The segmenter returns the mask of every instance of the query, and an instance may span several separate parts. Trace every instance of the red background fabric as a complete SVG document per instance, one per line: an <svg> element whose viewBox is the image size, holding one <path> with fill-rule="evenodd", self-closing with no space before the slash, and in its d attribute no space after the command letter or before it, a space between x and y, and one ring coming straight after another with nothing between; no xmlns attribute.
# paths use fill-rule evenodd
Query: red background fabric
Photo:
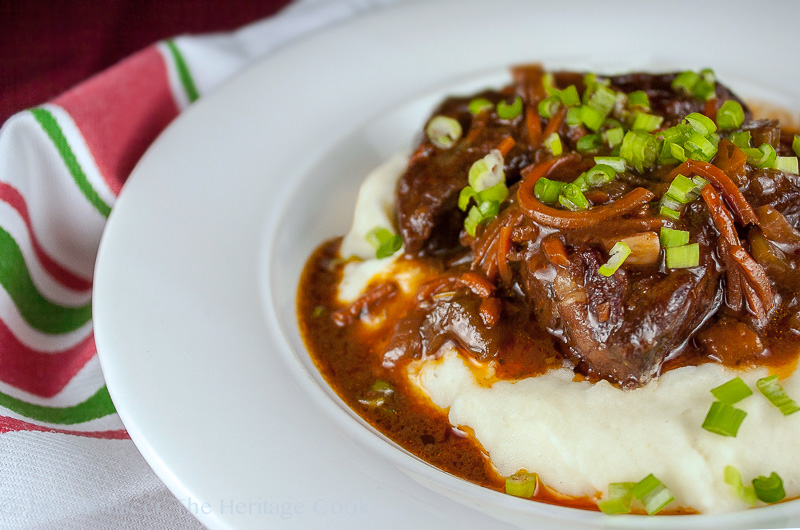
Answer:
<svg viewBox="0 0 800 530"><path fill-rule="evenodd" d="M0 1L0 124L15 112L46 102L85 79L158 40L182 34L228 31L275 13L291 0L72 0L64 2L44 2L36 0Z"/></svg>

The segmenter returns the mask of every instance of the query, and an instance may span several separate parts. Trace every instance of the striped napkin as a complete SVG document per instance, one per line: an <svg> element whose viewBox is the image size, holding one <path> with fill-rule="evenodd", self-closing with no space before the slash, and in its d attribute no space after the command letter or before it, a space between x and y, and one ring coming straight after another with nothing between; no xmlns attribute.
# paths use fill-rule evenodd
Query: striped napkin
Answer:
<svg viewBox="0 0 800 530"><path fill-rule="evenodd" d="M127 178L139 158L160 133L180 112L257 58L296 37L390 0L298 0L278 15L232 33L174 38L149 47L44 105L10 117L0 130L0 455L0 528L195 528L200 526L181 502L170 495L136 451L116 413L103 379L93 339L91 298L94 261L104 225Z"/></svg>

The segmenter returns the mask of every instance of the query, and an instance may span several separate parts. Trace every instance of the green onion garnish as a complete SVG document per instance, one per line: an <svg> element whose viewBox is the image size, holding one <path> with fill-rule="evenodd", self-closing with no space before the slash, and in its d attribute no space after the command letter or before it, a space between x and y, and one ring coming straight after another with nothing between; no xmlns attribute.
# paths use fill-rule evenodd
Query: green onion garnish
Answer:
<svg viewBox="0 0 800 530"><path fill-rule="evenodd" d="M515 496L525 498L530 498L535 494L538 481L538 477L536 473L528 473L523 471L519 471L511 476L506 478L505 485L505 489L506 493Z"/></svg>
<svg viewBox="0 0 800 530"><path fill-rule="evenodd" d="M603 140L609 148L613 149L621 144L624 136L625 130L621 127L615 127L601 132L601 135Z"/></svg>
<svg viewBox="0 0 800 530"><path fill-rule="evenodd" d="M500 182L505 182L504 163L503 157L498 150L492 150L490 153L473 163L469 171L468 178L469 184L476 192L480 192L493 186Z"/></svg>
<svg viewBox="0 0 800 530"><path fill-rule="evenodd" d="M667 268L689 268L699 266L699 243L694 243L685 245L666 248L666 264Z"/></svg>
<svg viewBox="0 0 800 530"><path fill-rule="evenodd" d="M649 114L641 112L636 112L634 120L631 129L636 130L640 130L648 132L652 132L660 127L664 119L662 116Z"/></svg>
<svg viewBox="0 0 800 530"><path fill-rule="evenodd" d="M577 106L581 104L580 95L579 97L577 89L574 85L570 85L565 89L559 92L558 95L559 98L565 106L572 107Z"/></svg>
<svg viewBox="0 0 800 530"><path fill-rule="evenodd" d="M730 405L732 405L752 395L753 392L750 388L740 377L737 377L711 390L712 395L717 398L720 402Z"/></svg>
<svg viewBox="0 0 800 530"><path fill-rule="evenodd" d="M717 131L717 127L711 119L702 114L694 112L688 115L684 119L685 123L691 126L691 128L702 136L706 137Z"/></svg>
<svg viewBox="0 0 800 530"><path fill-rule="evenodd" d="M551 96L541 101L538 105L538 111L541 117L550 119L555 113L561 105L560 99L556 96Z"/></svg>
<svg viewBox="0 0 800 530"><path fill-rule="evenodd" d="M688 95L693 95L693 90L700 77L696 72L690 71L684 71L677 75L673 80L670 87L675 91L682 92Z"/></svg>
<svg viewBox="0 0 800 530"><path fill-rule="evenodd" d="M688 153L688 157L708 162L713 158L717 151L717 145L708 138L695 130L691 130L687 136L684 144L684 148Z"/></svg>
<svg viewBox="0 0 800 530"><path fill-rule="evenodd" d="M581 116L581 120L587 127L593 131L599 131L602 125L606 115L599 110L588 105L584 105L580 107Z"/></svg>
<svg viewBox="0 0 800 530"><path fill-rule="evenodd" d="M750 131L738 131L730 134L728 138L733 144L742 149L750 148L751 139L751 135Z"/></svg>
<svg viewBox="0 0 800 530"><path fill-rule="evenodd" d="M463 132L460 123L456 120L447 116L438 115L431 119L426 129L426 133L431 142L437 147L444 149L448 149L454 145L455 141L461 138Z"/></svg>
<svg viewBox="0 0 800 530"><path fill-rule="evenodd" d="M631 488L637 483L629 482L613 483L609 484L609 491L607 499L601 501L597 503L598 507L603 513L611 515L616 514L629 513L631 509L631 505L633 498L631 492Z"/></svg>
<svg viewBox="0 0 800 530"><path fill-rule="evenodd" d="M755 493L758 499L766 503L774 503L783 500L786 496L781 477L776 472L772 472L769 477L761 476L754 478L752 482Z"/></svg>
<svg viewBox="0 0 800 530"><path fill-rule="evenodd" d="M568 184L563 182L551 180L543 177L537 181L534 187L534 193L537 199L542 202L548 204L556 202L561 193L562 189Z"/></svg>
<svg viewBox="0 0 800 530"><path fill-rule="evenodd" d="M705 101L715 96L715 75L712 69L703 69L698 73L691 71L686 71L678 74L672 82L671 86L673 90L698 98Z"/></svg>
<svg viewBox="0 0 800 530"><path fill-rule="evenodd" d="M586 210L589 206L588 200L584 195L579 186L574 184L567 184L563 189L560 196L558 198L559 203L564 207L572 211L577 211Z"/></svg>
<svg viewBox="0 0 800 530"><path fill-rule="evenodd" d="M713 402L707 415L702 425L703 428L713 433L724 436L735 437L737 434L740 426L747 414L745 411L719 401Z"/></svg>
<svg viewBox="0 0 800 530"><path fill-rule="evenodd" d="M479 204L487 201L493 201L499 203L506 199L509 193L508 189L504 181L501 181L491 187L477 193L477 201Z"/></svg>
<svg viewBox="0 0 800 530"><path fill-rule="evenodd" d="M673 180L670 185L666 195L672 197L682 204L686 204L696 199L698 197L695 193L696 184L690 179L682 175L677 175Z"/></svg>
<svg viewBox="0 0 800 530"><path fill-rule="evenodd" d="M513 120L522 114L523 104L521 97L517 96L511 104L501 100L497 104L497 114L500 119L509 120Z"/></svg>
<svg viewBox="0 0 800 530"><path fill-rule="evenodd" d="M650 109L650 104L649 99L645 91L638 90L640 91L635 91L628 94L628 101L631 106L636 106L640 107L644 109Z"/></svg>
<svg viewBox="0 0 800 530"><path fill-rule="evenodd" d="M391 256L402 247L402 237L383 227L375 227L367 233L366 238L371 245L376 248L376 257L380 259Z"/></svg>
<svg viewBox="0 0 800 530"><path fill-rule="evenodd" d="M734 489L738 498L752 506L756 503L756 496L755 489L744 485L741 475L738 469L729 465L724 468L724 481Z"/></svg>
<svg viewBox="0 0 800 530"><path fill-rule="evenodd" d="M800 410L800 406L791 398L787 394L778 381L778 375L773 375L757 380L757 387L765 397L785 415L790 415Z"/></svg>
<svg viewBox="0 0 800 530"><path fill-rule="evenodd" d="M763 143L757 148L743 148L743 151L747 154L748 158L747 162L751 165L760 168L769 168L774 164L777 157L775 150L769 143Z"/></svg>
<svg viewBox="0 0 800 530"><path fill-rule="evenodd" d="M465 186L461 191L459 195L458 204L459 210L466 211L469 204L473 198L478 203L478 193L470 186Z"/></svg>
<svg viewBox="0 0 800 530"><path fill-rule="evenodd" d="M654 475L650 474L632 487L630 491L634 498L641 501L644 505L645 509L649 515L654 515L660 511L675 499L674 497L666 486L658 479Z"/></svg>
<svg viewBox="0 0 800 530"><path fill-rule="evenodd" d="M554 156L558 156L562 154L563 150L563 146L559 134L554 132L549 135L544 141L545 145L548 149Z"/></svg>
<svg viewBox="0 0 800 530"><path fill-rule="evenodd" d="M581 137L576 144L576 150L582 153L588 153L597 151L602 144L602 138L600 134L588 134Z"/></svg>
<svg viewBox="0 0 800 530"><path fill-rule="evenodd" d="M740 127L744 121L745 116L742 106L737 102L733 100L729 100L721 105L717 112L717 124L720 130L725 130L736 129Z"/></svg>
<svg viewBox="0 0 800 530"><path fill-rule="evenodd" d="M570 107L567 111L565 121L569 127L576 127L582 124L581 116L581 107Z"/></svg>
<svg viewBox="0 0 800 530"><path fill-rule="evenodd" d="M489 110L495 106L488 99L484 98L475 98L470 101L468 107L470 114L476 115L485 110Z"/></svg>
<svg viewBox="0 0 800 530"><path fill-rule="evenodd" d="M628 131L624 137L620 147L620 156L626 160L629 166L634 167L637 171L641 172L646 168L652 168L656 161L658 150L658 140L654 135L641 131Z"/></svg>
<svg viewBox="0 0 800 530"><path fill-rule="evenodd" d="M662 227L660 231L660 238L661 246L665 248L677 247L685 245L688 243L690 235L688 231L678 230Z"/></svg>
<svg viewBox="0 0 800 530"><path fill-rule="evenodd" d="M583 192L584 192L591 188L601 186L609 182L615 178L616 174L615 170L610 166L603 164L597 164L589 170L581 174L573 183Z"/></svg>
<svg viewBox="0 0 800 530"><path fill-rule="evenodd" d="M794 135L792 143L792 148L796 155L800 157L800 136L796 135Z"/></svg>
<svg viewBox="0 0 800 530"><path fill-rule="evenodd" d="M609 260L604 264L599 267L599 273L604 276L609 277L613 275L619 268L631 253L631 248L626 243L619 241L611 248Z"/></svg>
<svg viewBox="0 0 800 530"><path fill-rule="evenodd" d="M604 118L611 112L616 102L616 93L606 86L599 84L594 84L594 90L587 102L588 106L597 110L602 113Z"/></svg>
<svg viewBox="0 0 800 530"><path fill-rule="evenodd" d="M620 173L626 171L626 163L624 159L620 157L608 156L598 156L594 158L595 163L608 166L612 168L615 172Z"/></svg>
<svg viewBox="0 0 800 530"><path fill-rule="evenodd" d="M798 166L798 158L789 156L789 157L780 156L776 156L776 159L772 166L772 168L783 172L796 175L800 174L800 169Z"/></svg>
<svg viewBox="0 0 800 530"><path fill-rule="evenodd" d="M659 214L661 215L677 221L680 219L680 212L666 206L661 205Z"/></svg>

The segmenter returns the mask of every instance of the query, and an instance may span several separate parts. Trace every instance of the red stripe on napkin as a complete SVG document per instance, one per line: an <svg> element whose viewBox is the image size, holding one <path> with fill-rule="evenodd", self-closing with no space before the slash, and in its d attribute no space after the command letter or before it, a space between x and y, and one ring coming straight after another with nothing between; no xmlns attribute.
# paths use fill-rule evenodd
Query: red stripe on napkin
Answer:
<svg viewBox="0 0 800 530"><path fill-rule="evenodd" d="M92 438L111 439L130 439L127 431L123 429L118 430L85 432L81 431L68 430L45 427L13 418L0 416L0 434L8 432L21 431L28 431L51 432Z"/></svg>
<svg viewBox="0 0 800 530"><path fill-rule="evenodd" d="M134 165L160 132L178 115L179 111L171 95L166 64L154 45L120 62L118 66L103 72L62 95L53 101L68 112L81 132L94 158L101 173L114 194L118 194Z"/></svg>
<svg viewBox="0 0 800 530"><path fill-rule="evenodd" d="M5 202L15 209L23 219L25 223L29 233L34 251L41 265L48 273L51 277L66 287L78 291L88 291L92 285L91 281L85 279L80 277L63 267L49 256L40 245L33 228L25 199L15 188L5 182L0 182L0 201ZM0 344L4 344L1 340Z"/></svg>
<svg viewBox="0 0 800 530"><path fill-rule="evenodd" d="M54 352L43 352L31 348L19 341L0 318L0 367L0 380L19 389L41 397L51 397L59 393L86 364L94 356L96 349L92 333L70 349Z"/></svg>

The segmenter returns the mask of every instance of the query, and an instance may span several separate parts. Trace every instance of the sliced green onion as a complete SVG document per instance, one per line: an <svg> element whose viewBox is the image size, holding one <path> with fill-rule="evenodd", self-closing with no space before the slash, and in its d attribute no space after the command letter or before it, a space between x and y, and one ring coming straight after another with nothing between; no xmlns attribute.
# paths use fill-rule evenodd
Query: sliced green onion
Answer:
<svg viewBox="0 0 800 530"><path fill-rule="evenodd" d="M599 110L588 105L584 105L580 107L581 117L581 121L590 129L595 132L599 131L601 127L606 115Z"/></svg>
<svg viewBox="0 0 800 530"><path fill-rule="evenodd" d="M609 277L615 273L631 253L631 249L625 242L618 242L611 248L609 260L604 264L599 267L599 273L604 276Z"/></svg>
<svg viewBox="0 0 800 530"><path fill-rule="evenodd" d="M593 158L596 164L605 165L611 167L615 172L620 173L626 171L626 163L624 159L620 157L608 156L598 156Z"/></svg>
<svg viewBox="0 0 800 530"><path fill-rule="evenodd" d="M658 161L663 164L672 163L677 163L686 161L688 157L683 146L678 144L665 141L662 146L662 149Z"/></svg>
<svg viewBox="0 0 800 530"><path fill-rule="evenodd" d="M668 193L661 197L660 204L678 212L682 211L684 204L673 197Z"/></svg>
<svg viewBox="0 0 800 530"><path fill-rule="evenodd" d="M581 103L580 97L576 88L575 85L570 85L565 89L559 92L558 95L559 98L565 106L572 107L580 105Z"/></svg>
<svg viewBox="0 0 800 530"><path fill-rule="evenodd" d="M728 139L738 147L742 149L750 148L751 140L751 135L750 131L737 131L739 132L734 132L729 135Z"/></svg>
<svg viewBox="0 0 800 530"><path fill-rule="evenodd" d="M650 109L650 102L647 93L641 90L640 90L629 93L628 96L627 94L629 103L632 106L637 106L646 109Z"/></svg>
<svg viewBox="0 0 800 530"><path fill-rule="evenodd" d="M652 132L660 127L664 119L663 116L649 114L641 112L636 112L632 127L633 130L640 130L648 132Z"/></svg>
<svg viewBox="0 0 800 530"><path fill-rule="evenodd" d="M608 147L613 149L621 144L624 136L624 129L621 127L615 127L610 129L606 130L601 133L603 141L605 142Z"/></svg>
<svg viewBox="0 0 800 530"><path fill-rule="evenodd" d="M426 133L431 142L437 147L444 149L448 149L454 145L455 141L461 138L463 131L459 122L452 118L440 115L431 119L426 128Z"/></svg>
<svg viewBox="0 0 800 530"><path fill-rule="evenodd" d="M669 248L682 246L688 244L690 233L687 231L671 229L663 226L660 231L660 240L662 248Z"/></svg>
<svg viewBox="0 0 800 530"><path fill-rule="evenodd" d="M380 259L391 256L402 247L402 237L396 234L384 227L375 227L367 233L366 238L371 245L376 248L376 257Z"/></svg>
<svg viewBox="0 0 800 530"><path fill-rule="evenodd" d="M482 221L487 221L492 219L498 215L499 211L499 201L483 201L478 205L478 209L482 217Z"/></svg>
<svg viewBox="0 0 800 530"><path fill-rule="evenodd" d="M597 503L598 507L603 513L611 515L616 514L629 513L631 509L631 505L633 498L631 488L636 484L632 482L626 482L622 483L613 483L609 484L609 491L607 499L601 501Z"/></svg>
<svg viewBox="0 0 800 530"><path fill-rule="evenodd" d="M465 186L461 191L459 195L458 204L459 209L465 212L471 200L473 199L477 202L479 201L478 194L471 186Z"/></svg>
<svg viewBox="0 0 800 530"><path fill-rule="evenodd" d="M752 506L756 503L756 496L755 489L744 485L741 475L738 469L729 465L724 468L724 481L733 488L738 498Z"/></svg>
<svg viewBox="0 0 800 530"><path fill-rule="evenodd" d="M694 193L696 186L692 180L680 174L674 178L669 187L667 194L681 203L685 204L697 198L697 197Z"/></svg>
<svg viewBox="0 0 800 530"><path fill-rule="evenodd" d="M506 478L505 485L505 490L507 494L523 498L530 498L535 494L538 481L538 477L536 473L528 473L523 471L519 471L511 476Z"/></svg>
<svg viewBox="0 0 800 530"><path fill-rule="evenodd" d="M680 212L674 209L662 205L660 208L660 215L667 217L676 221L680 219Z"/></svg>
<svg viewBox="0 0 800 530"><path fill-rule="evenodd" d="M570 107L567 111L565 121L569 127L576 127L582 124L581 115L581 107Z"/></svg>
<svg viewBox="0 0 800 530"><path fill-rule="evenodd" d="M534 187L534 193L537 199L542 202L548 204L556 202L561 194L562 189L567 185L567 183L551 180L543 177L537 181Z"/></svg>
<svg viewBox="0 0 800 530"><path fill-rule="evenodd" d="M684 148L688 153L689 158L692 158L708 162L713 158L717 151L717 146L712 141L696 131L692 130L688 135L684 144Z"/></svg>
<svg viewBox="0 0 800 530"><path fill-rule="evenodd" d="M757 387L765 397L785 415L790 415L800 410L800 406L791 398L787 394L778 381L778 375L773 375L757 380Z"/></svg>
<svg viewBox="0 0 800 530"><path fill-rule="evenodd" d="M544 118L551 118L555 113L561 105L560 99L556 96L551 96L541 101L538 105L538 111L540 116Z"/></svg>
<svg viewBox="0 0 800 530"><path fill-rule="evenodd" d="M477 193L477 198L476 200L479 204L488 201L493 201L499 204L507 198L509 191L504 181L501 181L491 187Z"/></svg>
<svg viewBox="0 0 800 530"><path fill-rule="evenodd" d="M589 203L580 188L574 184L567 184L563 189L560 196L558 198L559 203L566 208L573 211L578 211L585 210L589 207Z"/></svg>
<svg viewBox="0 0 800 530"><path fill-rule="evenodd" d="M698 98L704 101L715 98L716 97L715 88L716 77L714 72L711 68L707 68L700 71L699 79L693 89L693 95Z"/></svg>
<svg viewBox="0 0 800 530"><path fill-rule="evenodd" d="M666 264L667 268L689 268L699 266L699 243L694 243L675 247L670 247L666 249Z"/></svg>
<svg viewBox="0 0 800 530"><path fill-rule="evenodd" d="M658 141L656 137L643 131L628 131L624 137L620 147L620 156L626 160L629 165L641 172L646 168L648 169L653 167L657 158L658 148Z"/></svg>
<svg viewBox="0 0 800 530"><path fill-rule="evenodd" d="M591 96L587 102L588 106L601 112L604 118L611 112L616 102L616 93L612 90L604 85L596 84L595 89Z"/></svg>
<svg viewBox="0 0 800 530"><path fill-rule="evenodd" d="M607 183L614 179L616 176L616 172L613 167L603 164L597 164L585 173L585 179L589 187L597 187Z"/></svg>
<svg viewBox="0 0 800 530"><path fill-rule="evenodd" d="M693 90L700 79L700 77L696 72L690 71L684 71L677 75L673 80L671 84L671 87L674 91L681 92L687 95L693 95Z"/></svg>
<svg viewBox="0 0 800 530"><path fill-rule="evenodd" d="M796 135L794 135L792 143L792 148L796 155L800 157L800 136Z"/></svg>
<svg viewBox="0 0 800 530"><path fill-rule="evenodd" d="M473 205L469 210L464 222L464 229L470 236L475 237L476 233L477 226L483 222L483 218L477 206Z"/></svg>
<svg viewBox="0 0 800 530"><path fill-rule="evenodd" d="M509 120L513 120L522 114L523 104L521 97L517 96L511 104L501 100L497 104L497 114L500 119Z"/></svg>
<svg viewBox="0 0 800 530"><path fill-rule="evenodd" d="M683 120L695 131L705 137L717 131L717 127L711 119L702 114L694 112L686 116Z"/></svg>
<svg viewBox="0 0 800 530"><path fill-rule="evenodd" d="M588 134L581 137L576 144L576 150L582 153L588 153L596 151L601 147L602 143L602 138L600 134Z"/></svg>
<svg viewBox="0 0 800 530"><path fill-rule="evenodd" d="M473 163L469 170L468 179L470 186L472 186L476 192L480 192L493 186L505 180L505 174L503 169L504 163L502 154L494 148L490 153Z"/></svg>
<svg viewBox="0 0 800 530"><path fill-rule="evenodd" d="M728 100L721 105L717 112L717 124L720 130L725 130L736 129L740 127L744 121L745 116L742 106L736 101L732 100Z"/></svg>
<svg viewBox="0 0 800 530"><path fill-rule="evenodd" d="M747 414L745 411L719 401L713 402L703 423L702 428L719 435L733 437L737 435L740 426Z"/></svg>
<svg viewBox="0 0 800 530"><path fill-rule="evenodd" d="M749 164L759 168L768 168L773 165L777 157L775 150L770 144L765 143L757 148L744 148L743 150L748 157L747 161Z"/></svg>
<svg viewBox="0 0 800 530"><path fill-rule="evenodd" d="M658 136L662 139L667 143L683 144L685 137L684 133L681 127L677 126L674 126L658 132Z"/></svg>
<svg viewBox="0 0 800 530"><path fill-rule="evenodd" d="M644 505L645 509L649 515L654 515L660 511L674 500L674 497L666 486L657 478L654 475L650 474L632 487L630 491L633 497L641 501Z"/></svg>
<svg viewBox="0 0 800 530"><path fill-rule="evenodd" d="M711 390L712 395L717 398L720 402L730 405L732 405L752 395L753 392L750 388L740 377L737 377Z"/></svg>
<svg viewBox="0 0 800 530"><path fill-rule="evenodd" d="M766 503L774 503L782 500L786 497L782 479L776 472L772 472L769 477L761 476L754 478L752 482L755 493L758 499Z"/></svg>
<svg viewBox="0 0 800 530"><path fill-rule="evenodd" d="M554 132L549 135L544 141L545 145L548 149L554 156L558 156L562 154L563 150L563 146L559 134Z"/></svg>
<svg viewBox="0 0 800 530"><path fill-rule="evenodd" d="M468 107L470 114L476 115L483 111L488 110L494 107L491 101L485 98L475 98L470 101Z"/></svg>
<svg viewBox="0 0 800 530"><path fill-rule="evenodd" d="M789 156L789 157L780 156L776 156L776 159L772 166L772 168L783 172L796 175L800 174L800 169L798 166L798 158Z"/></svg>
<svg viewBox="0 0 800 530"><path fill-rule="evenodd" d="M709 184L708 180L704 179L704 177L696 176L691 179L696 185L694 192L695 194L700 195L704 187Z"/></svg>

